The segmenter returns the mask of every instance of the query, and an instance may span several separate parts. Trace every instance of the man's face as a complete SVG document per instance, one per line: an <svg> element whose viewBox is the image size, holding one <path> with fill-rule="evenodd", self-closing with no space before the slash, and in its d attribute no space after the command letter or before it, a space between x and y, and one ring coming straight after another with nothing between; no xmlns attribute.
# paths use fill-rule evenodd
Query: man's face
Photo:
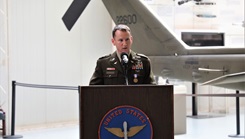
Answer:
<svg viewBox="0 0 245 139"><path fill-rule="evenodd" d="M131 36L130 32L117 30L115 33L114 39L113 37L112 40L113 45L115 45L118 52L120 55L123 52L125 52L129 54L133 40L132 36Z"/></svg>

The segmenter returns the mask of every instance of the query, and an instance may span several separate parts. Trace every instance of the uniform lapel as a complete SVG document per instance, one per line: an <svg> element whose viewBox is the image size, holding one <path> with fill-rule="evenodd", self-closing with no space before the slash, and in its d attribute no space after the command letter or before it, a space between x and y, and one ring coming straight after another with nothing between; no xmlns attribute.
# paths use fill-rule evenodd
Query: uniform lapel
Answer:
<svg viewBox="0 0 245 139"><path fill-rule="evenodd" d="M119 58L117 57L117 53L115 52L111 55L110 60L110 65L114 67L119 71L123 73L123 71Z"/></svg>

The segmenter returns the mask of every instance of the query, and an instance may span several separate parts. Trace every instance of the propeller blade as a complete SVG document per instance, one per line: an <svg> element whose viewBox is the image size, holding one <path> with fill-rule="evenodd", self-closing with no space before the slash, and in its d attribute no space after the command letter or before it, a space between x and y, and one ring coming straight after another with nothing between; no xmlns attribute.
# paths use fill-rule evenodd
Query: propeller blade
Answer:
<svg viewBox="0 0 245 139"><path fill-rule="evenodd" d="M76 22L80 16L81 14L84 10L90 1L91 0L74 0L62 18L63 21L67 29L70 31L73 26Z"/></svg>

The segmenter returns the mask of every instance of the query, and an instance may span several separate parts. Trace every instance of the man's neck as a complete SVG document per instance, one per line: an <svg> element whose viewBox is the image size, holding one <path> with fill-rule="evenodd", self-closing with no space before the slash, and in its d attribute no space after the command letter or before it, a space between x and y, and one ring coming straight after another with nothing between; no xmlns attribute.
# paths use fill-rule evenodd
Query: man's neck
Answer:
<svg viewBox="0 0 245 139"><path fill-rule="evenodd" d="M121 62L121 54L119 54L119 53L116 49L117 56ZM130 56L131 52L131 49L128 54L127 52L128 56Z"/></svg>

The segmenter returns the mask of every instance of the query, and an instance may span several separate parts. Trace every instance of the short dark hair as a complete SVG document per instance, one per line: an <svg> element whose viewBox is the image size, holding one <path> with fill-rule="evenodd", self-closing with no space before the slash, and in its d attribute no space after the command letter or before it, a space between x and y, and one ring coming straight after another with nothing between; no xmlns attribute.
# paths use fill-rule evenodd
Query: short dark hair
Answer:
<svg viewBox="0 0 245 139"><path fill-rule="evenodd" d="M121 24L117 25L116 25L113 30L112 32L112 36L114 39L115 36L115 32L118 30L123 31L127 32L125 31L130 32L132 31L130 29L127 25Z"/></svg>

